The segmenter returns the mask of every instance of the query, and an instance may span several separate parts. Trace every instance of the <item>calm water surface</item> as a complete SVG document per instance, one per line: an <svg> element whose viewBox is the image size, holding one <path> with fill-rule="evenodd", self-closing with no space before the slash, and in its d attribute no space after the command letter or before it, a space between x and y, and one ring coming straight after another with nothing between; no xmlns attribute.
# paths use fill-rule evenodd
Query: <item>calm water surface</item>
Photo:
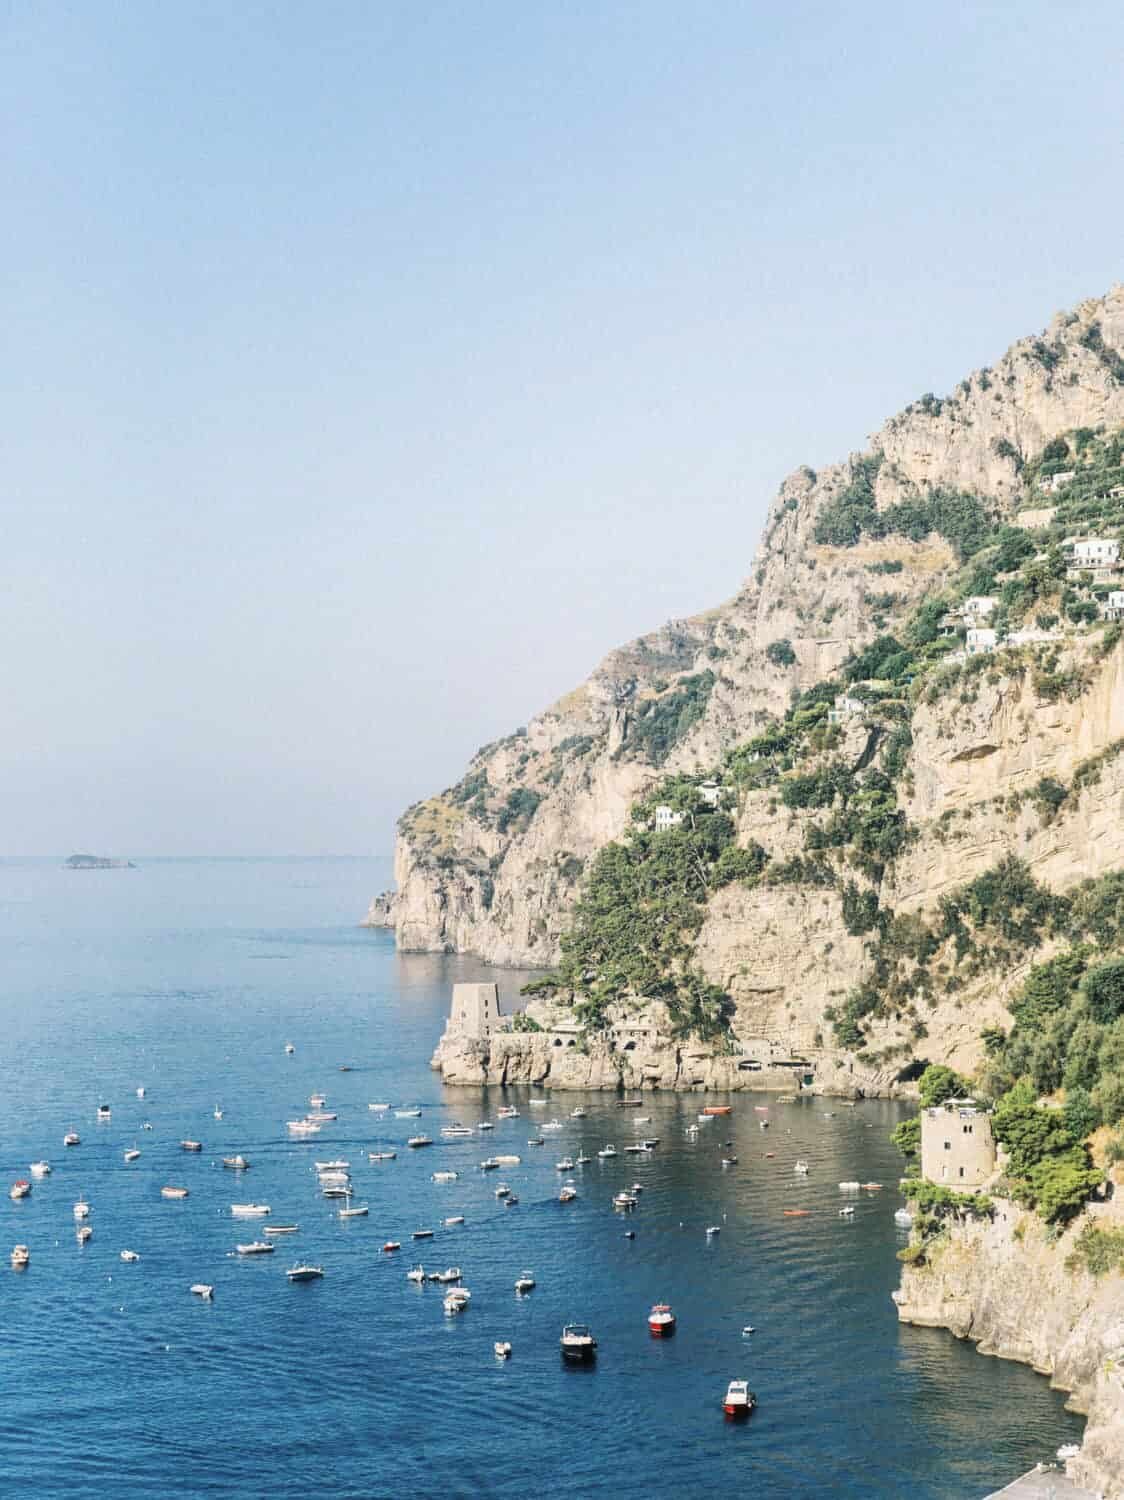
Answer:
<svg viewBox="0 0 1124 1500"><path fill-rule="evenodd" d="M5 1071L0 1150L8 1182L45 1156L54 1170L22 1203L1 1200L0 1495L64 1496L385 1497L525 1496L531 1486L584 1495L910 1496L912 1500L976 1500L1081 1431L1043 1380L1022 1367L982 1358L944 1332L899 1328L890 1299L900 1238L892 1222L899 1163L886 1138L901 1113L895 1106L734 1096L735 1114L686 1137L702 1099L657 1096L640 1111L618 1110L608 1096L559 1095L532 1112L526 1090L443 1089L427 1065L456 979L486 977L471 961L397 956L390 938L353 925L390 871L378 860L167 861L124 872L67 873L52 861L0 861L0 923ZM313 1160L345 1156L370 1218L341 1223L317 1192ZM255 1221L231 1222L232 1201L270 1202L274 1221L301 1224L271 1257L232 1258L234 1243L255 1237ZM462 1265L472 1307L456 1321L443 1317L440 1288L407 1284L407 1268ZM556 1339L567 1319L590 1321L602 1346L595 1370L562 1368ZM312 1144L291 1142L284 1127L319 1089L340 1115ZM724 1422L719 1400L732 1377L749 1378L761 1406L743 1427ZM419 1102L434 1148L404 1149L418 1122L375 1116L370 1101ZM440 1143L441 1124L491 1118L505 1101L522 1115L470 1140ZM578 1173L578 1201L559 1206L557 1160L582 1148L596 1159ZM680 1331L666 1342L647 1337L645 1312L662 1298L675 1304ZM644 1184L630 1242L609 1197L633 1181ZM841 1221L839 1179L885 1181ZM598 1147L658 1135L656 1153L598 1162ZM283 1272L297 1256L324 1264L323 1282L289 1286ZM71 1207L81 1192L92 1203L93 1240L78 1248ZM497 1174L477 1170L483 1155L516 1151L523 1163ZM18 1240L31 1246L30 1270L9 1271L6 1254ZM239 1150L253 1165L240 1181L219 1159ZM556 1116L566 1124L532 1148L533 1125ZM534 1293L517 1299L512 1282L525 1267L538 1279ZM505 1210L493 1194L500 1175L520 1196ZM198 1279L216 1285L211 1305L187 1293ZM186 1202L161 1200L163 1183L189 1186ZM379 1143L399 1148L395 1162L368 1163ZM511 1362L494 1360L494 1339L512 1340ZM740 1161L723 1170L719 1155L731 1139ZM437 1186L429 1174L449 1166L460 1179ZM435 1241L414 1247L411 1232L433 1226ZM753 1105L767 1103L772 1127L761 1131ZM95 1124L98 1102L112 1103L112 1123ZM181 1137L201 1139L201 1156L181 1152ZM806 1181L792 1172L798 1155L813 1165ZM399 1256L379 1253L388 1237L404 1242ZM68 1128L81 1132L80 1148L61 1147ZM127 1167L121 1153L136 1143L143 1156ZM439 1227L463 1212L463 1229Z"/></svg>

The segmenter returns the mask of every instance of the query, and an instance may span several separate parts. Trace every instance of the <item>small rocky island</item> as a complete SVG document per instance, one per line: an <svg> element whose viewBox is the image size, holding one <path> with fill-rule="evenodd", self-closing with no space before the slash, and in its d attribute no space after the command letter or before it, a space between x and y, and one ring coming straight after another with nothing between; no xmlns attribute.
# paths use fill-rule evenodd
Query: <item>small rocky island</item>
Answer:
<svg viewBox="0 0 1124 1500"><path fill-rule="evenodd" d="M65 869L77 870L135 869L135 865L132 861L105 857L88 854L74 854L67 859Z"/></svg>

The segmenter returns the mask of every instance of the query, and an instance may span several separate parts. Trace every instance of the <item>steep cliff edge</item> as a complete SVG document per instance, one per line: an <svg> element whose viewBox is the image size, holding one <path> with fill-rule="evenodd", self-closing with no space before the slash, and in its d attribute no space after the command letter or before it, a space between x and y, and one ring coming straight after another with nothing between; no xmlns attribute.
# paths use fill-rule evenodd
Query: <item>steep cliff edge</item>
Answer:
<svg viewBox="0 0 1124 1500"><path fill-rule="evenodd" d="M957 1336L975 1341L981 1353L1024 1362L1049 1377L1053 1386L1071 1392L1068 1404L1088 1417L1081 1453L1067 1465L1072 1479L1112 1500L1124 1498L1124 1305L1118 1268L1092 1275L1080 1250L1092 1228L1110 1237L1124 1226L1124 1218L1112 1202L1091 1205L1065 1233L1057 1237L1032 1215L998 1199L993 1219L955 1226L927 1254L924 1265L904 1267L895 1301L902 1322L949 1329Z"/></svg>
<svg viewBox="0 0 1124 1500"><path fill-rule="evenodd" d="M953 893L1012 855L1052 889L1124 865L1124 764L1114 754L1124 735L1124 650L1098 621L1095 589L1071 583L1057 552L1067 518L1102 517L1078 482L1071 496L1064 476L1095 448L1109 489L1121 462L1117 435L1124 427L1124 287L1056 317L1042 335L1017 342L993 368L975 372L948 398L923 397L876 433L867 451L818 473L801 468L781 485L745 586L719 609L668 625L610 654L589 680L510 736L479 751L458 784L403 814L395 853L396 894L375 900L368 921L393 927L403 950L470 952L495 963L539 967L555 963L602 850L636 830L634 809L684 778L718 777L737 849L762 849L767 870L708 885L689 962L734 1004L716 1058L764 1040L881 1091L923 1042L925 1055L970 1068L980 1059L980 1029L1003 1015L1004 996L1026 969L1010 948L966 972L945 954L908 956L899 940L909 923L929 922ZM1024 637L988 659L950 667L936 621L928 601L962 601L972 593L993 593ZM857 680L861 711L828 728L830 694ZM1062 509L1031 534L1003 525L1058 494ZM839 796L800 803L791 782L842 776ZM876 827L862 810L878 795L895 808ZM924 1004L907 992L918 965L928 965ZM886 640L913 653L906 669L878 649ZM1046 584L1035 577L1035 547L1052 557ZM1044 805L1042 784L1062 788L1062 801ZM878 658L861 674L852 667L869 650ZM853 997L877 979L878 999ZM669 1054L659 1072L680 1076Z"/></svg>

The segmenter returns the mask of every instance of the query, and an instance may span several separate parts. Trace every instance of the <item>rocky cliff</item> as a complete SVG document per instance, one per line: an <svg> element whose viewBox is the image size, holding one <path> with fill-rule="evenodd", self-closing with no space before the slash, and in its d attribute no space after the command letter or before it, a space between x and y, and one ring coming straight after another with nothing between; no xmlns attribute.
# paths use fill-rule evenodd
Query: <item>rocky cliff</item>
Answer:
<svg viewBox="0 0 1124 1500"><path fill-rule="evenodd" d="M1071 1393L1068 1405L1089 1417L1082 1450L1067 1466L1072 1479L1111 1500L1124 1498L1124 1310L1119 1272L1116 1268L1095 1277L1083 1263L1078 1247L1090 1227L1118 1234L1124 1219L1111 1202L1093 1205L1059 1238L1036 1217L998 1199L993 1220L955 1226L927 1255L924 1264L905 1267L895 1300L902 1322L949 1329L959 1337L976 1341L980 1353L1024 1362L1049 1377L1053 1386Z"/></svg>
<svg viewBox="0 0 1124 1500"><path fill-rule="evenodd" d="M368 921L393 927L402 949L472 953L500 965L553 965L599 851L631 829L634 806L680 776L719 778L739 849L760 848L769 862L764 876L712 883L691 961L734 1002L728 1033L714 1057L758 1043L818 1058L819 1069L885 1092L923 1042L924 1056L970 1068L979 1060L981 1028L1004 1015L1004 999L1029 961L1010 945L956 975L948 947L927 956L923 1005L907 990L920 962L898 944L889 973L886 942L853 912L860 897L880 913L882 937L931 922L952 893L1011 856L1053 890L1124 864L1124 765L1114 754L1124 735L1124 649L1100 624L1093 594L1066 584L1056 553L1067 516L1096 515L1103 496L1086 485L1053 529L1044 494L1091 450L1112 480L1124 423L1124 287L1058 317L944 398L924 396L876 432L865 451L818 473L801 468L780 486L744 587L717 610L670 624L608 655L588 681L505 739L480 750L457 785L405 812L398 827L395 895L375 899ZM982 661L949 666L936 626L926 601L962 599L973 590L994 593L1031 638ZM884 641L913 641L908 670L878 664L867 673L862 711L827 729L825 686L841 693L860 654ZM787 781L828 766L851 778L826 821L823 802L800 805ZM900 838L862 851L860 810L875 794L892 797ZM1009 522L1038 506L1033 546L1013 549ZM882 990L861 1015L847 998L874 977ZM730 752L768 742L784 744L783 759L755 748L732 774ZM1047 586L1034 578L1034 550L1054 548ZM663 1058L662 1077L682 1074L679 1054ZM852 833L838 835L841 807ZM1043 804L1043 784L1062 789Z"/></svg>

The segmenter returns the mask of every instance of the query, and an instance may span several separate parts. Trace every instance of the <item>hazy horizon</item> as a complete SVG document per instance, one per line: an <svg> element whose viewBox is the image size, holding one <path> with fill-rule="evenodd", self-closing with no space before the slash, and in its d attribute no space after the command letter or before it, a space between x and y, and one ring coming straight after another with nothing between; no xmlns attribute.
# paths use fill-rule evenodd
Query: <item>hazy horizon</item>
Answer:
<svg viewBox="0 0 1124 1500"><path fill-rule="evenodd" d="M1065 307L1119 280L1124 207L1112 186L1124 119L1118 76L1124 17L1117 5L902 8L667 3L455 8L446 4L225 7L212 0L152 9L48 2L0 11L7 66L2 177L12 230L3 245L8 581L2 604L9 727L0 757L4 849L143 857L387 856L401 809L457 780L469 756L579 684L614 645L731 596L747 572L767 505L787 472L841 459L922 391L944 392Z"/></svg>

